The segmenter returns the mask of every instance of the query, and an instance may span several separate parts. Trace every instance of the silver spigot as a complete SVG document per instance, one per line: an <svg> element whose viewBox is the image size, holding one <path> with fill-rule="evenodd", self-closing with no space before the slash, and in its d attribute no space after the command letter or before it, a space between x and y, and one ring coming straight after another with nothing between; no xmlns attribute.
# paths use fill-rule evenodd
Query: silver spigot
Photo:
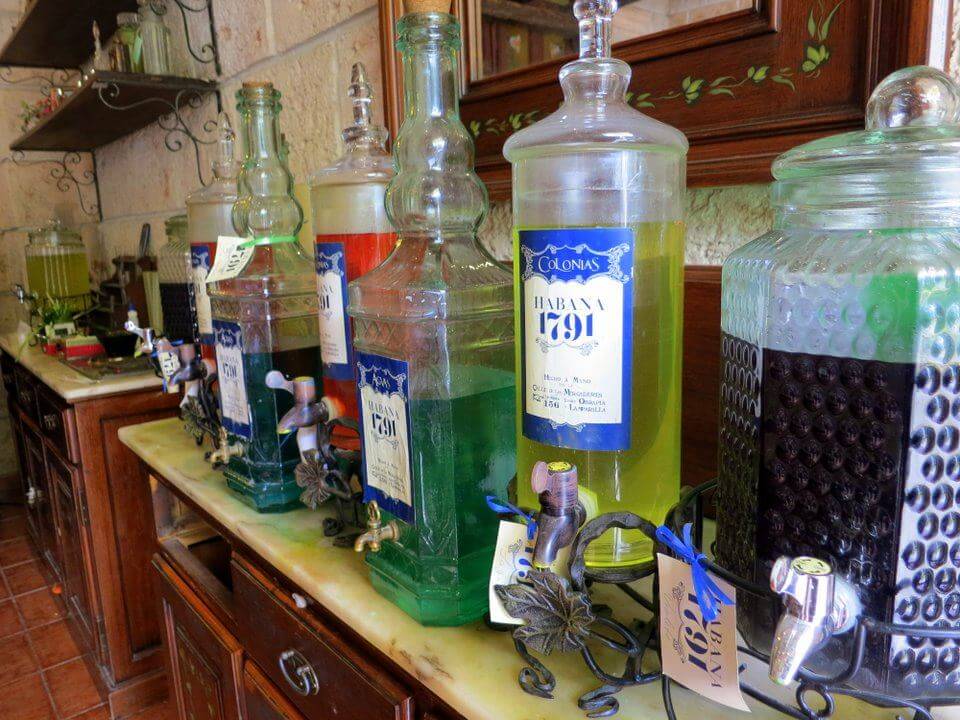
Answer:
<svg viewBox="0 0 960 720"><path fill-rule="evenodd" d="M778 559L772 569L770 582L772 590L783 597L784 611L777 625L771 652L769 677L776 683L786 685L794 681L803 663L830 638L852 629L863 608L854 588L850 583L835 574L829 564L817 558L803 556L794 558L784 556Z"/></svg>
<svg viewBox="0 0 960 720"><path fill-rule="evenodd" d="M139 321L137 312L131 308L128 312L128 318L124 325L124 329L133 334L137 335L141 340L141 347L142 351L148 354L152 354L155 349L155 342L156 338L155 331L149 327L140 328Z"/></svg>

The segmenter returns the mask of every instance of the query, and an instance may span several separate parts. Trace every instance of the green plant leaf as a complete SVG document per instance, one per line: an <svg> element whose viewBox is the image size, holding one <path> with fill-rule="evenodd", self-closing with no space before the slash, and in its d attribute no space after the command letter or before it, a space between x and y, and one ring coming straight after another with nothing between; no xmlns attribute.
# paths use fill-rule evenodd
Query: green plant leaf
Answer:
<svg viewBox="0 0 960 720"><path fill-rule="evenodd" d="M638 109L645 108L654 108L655 104L651 102L647 102L645 101L643 102L639 102L635 105Z"/></svg>
<svg viewBox="0 0 960 720"><path fill-rule="evenodd" d="M634 92L627 92L625 95L625 101L629 104L631 103L634 96Z"/></svg>
<svg viewBox="0 0 960 720"><path fill-rule="evenodd" d="M778 74L771 77L771 79L773 82L789 86L792 90L796 91L796 87L792 80L781 75Z"/></svg>
<svg viewBox="0 0 960 720"><path fill-rule="evenodd" d="M826 39L829 33L829 29L832 21L837 12L843 3L841 1L834 7L821 24L819 30L819 39L822 41Z"/></svg>
<svg viewBox="0 0 960 720"><path fill-rule="evenodd" d="M479 137L481 126L480 122L476 120L472 120L469 124L469 129L471 133L474 137Z"/></svg>
<svg viewBox="0 0 960 720"><path fill-rule="evenodd" d="M752 66L747 70L747 77L751 79L753 78L756 71L756 67Z"/></svg>
<svg viewBox="0 0 960 720"><path fill-rule="evenodd" d="M765 79L769 70L769 66L762 66L757 69L753 78L754 81L759 82Z"/></svg>
<svg viewBox="0 0 960 720"><path fill-rule="evenodd" d="M705 81L702 79L698 79L689 84L688 91L691 92L697 92L701 88Z"/></svg>
<svg viewBox="0 0 960 720"><path fill-rule="evenodd" d="M812 8L811 8L808 19L807 26L807 30L810 37L815 38L817 30L817 24L814 17L814 13Z"/></svg>
<svg viewBox="0 0 960 720"><path fill-rule="evenodd" d="M690 86L692 79L690 76L686 76L682 81L681 83L681 87L685 90L687 90Z"/></svg>
<svg viewBox="0 0 960 720"><path fill-rule="evenodd" d="M820 60L820 55L819 51L816 47L812 45L808 45L806 48L806 55L807 59L817 64Z"/></svg>
<svg viewBox="0 0 960 720"><path fill-rule="evenodd" d="M714 88L707 91L712 95L718 95L722 94L725 95L734 96L734 93L730 89L726 88Z"/></svg>
<svg viewBox="0 0 960 720"><path fill-rule="evenodd" d="M717 78L710 83L710 87L715 87L727 81L735 79L730 76L722 76Z"/></svg>
<svg viewBox="0 0 960 720"><path fill-rule="evenodd" d="M809 73L816 69L817 65L816 63L810 60L806 60L802 63L801 68L803 72Z"/></svg>

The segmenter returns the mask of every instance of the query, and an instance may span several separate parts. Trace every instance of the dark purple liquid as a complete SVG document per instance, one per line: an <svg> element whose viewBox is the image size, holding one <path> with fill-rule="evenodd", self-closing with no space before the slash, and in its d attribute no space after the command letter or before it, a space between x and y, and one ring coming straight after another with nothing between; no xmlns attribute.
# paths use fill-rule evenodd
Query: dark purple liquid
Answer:
<svg viewBox="0 0 960 720"><path fill-rule="evenodd" d="M173 341L196 342L198 332L192 285L184 283L160 283L160 296L163 315L164 336Z"/></svg>

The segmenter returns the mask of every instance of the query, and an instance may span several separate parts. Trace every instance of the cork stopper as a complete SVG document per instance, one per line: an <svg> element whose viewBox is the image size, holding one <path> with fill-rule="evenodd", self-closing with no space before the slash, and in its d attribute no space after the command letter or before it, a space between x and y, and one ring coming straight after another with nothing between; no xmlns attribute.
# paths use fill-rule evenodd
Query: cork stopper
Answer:
<svg viewBox="0 0 960 720"><path fill-rule="evenodd" d="M451 0L404 0L405 14L430 12L449 13L451 5Z"/></svg>
<svg viewBox="0 0 960 720"><path fill-rule="evenodd" d="M272 82L264 81L244 81L242 84L242 88L251 90L265 88L272 88L273 86Z"/></svg>

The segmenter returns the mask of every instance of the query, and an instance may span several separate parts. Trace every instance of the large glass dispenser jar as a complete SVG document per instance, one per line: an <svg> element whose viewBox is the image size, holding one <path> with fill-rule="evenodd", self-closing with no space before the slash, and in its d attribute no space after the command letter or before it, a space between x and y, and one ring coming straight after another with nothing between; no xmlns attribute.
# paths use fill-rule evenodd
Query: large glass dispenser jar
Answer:
<svg viewBox="0 0 960 720"><path fill-rule="evenodd" d="M241 166L235 157L235 135L226 113L221 113L218 122L217 154L213 164L213 180L205 187L201 187L189 194L186 199L193 289L198 332L202 357L206 359L215 359L214 339L210 301L205 278L215 261L218 237L234 235L232 211L237 198L237 177Z"/></svg>
<svg viewBox="0 0 960 720"><path fill-rule="evenodd" d="M167 220L165 225L167 242L159 251L157 255L163 334L172 342L196 343L197 326L193 290L190 247L187 236L187 215L175 215Z"/></svg>
<svg viewBox="0 0 960 720"><path fill-rule="evenodd" d="M857 592L866 618L908 625L960 628L960 453L960 87L933 68L911 68L892 74L877 87L867 106L866 130L818 140L786 152L773 164L775 229L732 253L723 267L721 393L717 559L723 566L764 585L767 581L779 556L812 556L825 562ZM960 655L956 642L869 631L862 668L849 685L910 697L960 697ZM768 651L781 605L746 597L738 605L740 630L751 645ZM849 633L833 638L809 660L808 667L827 674L847 665L853 643Z"/></svg>
<svg viewBox="0 0 960 720"><path fill-rule="evenodd" d="M395 144L396 174L386 192L386 210L399 235L398 247L380 266L349 284L349 312L354 323L366 500L376 501L398 536L367 555L373 587L424 625L456 625L480 618L487 608L487 584L496 535L497 518L486 506L485 495L504 497L515 470L512 290L510 274L477 243L476 231L488 208L486 190L473 170L474 149L471 137L459 119L457 71L460 26L451 14L431 11L406 14L396 25L403 62L405 116Z"/></svg>
<svg viewBox="0 0 960 720"><path fill-rule="evenodd" d="M317 316L318 308L314 267L295 237L303 222L303 211L293 196L293 178L280 158L278 118L281 109L279 92L270 83L245 82L237 95L245 148L243 163L238 182L239 197L233 208L233 223L237 233L251 244L252 252L237 276L209 284L215 338L222 420L230 445L229 460L225 469L228 485L259 511L271 512L297 507L301 490L294 480L294 469L300 460L298 446L277 434L278 420L293 407L293 397L287 393L279 393L267 386L266 375L275 369L289 378L301 376L320 378L321 370Z"/></svg>
<svg viewBox="0 0 960 720"><path fill-rule="evenodd" d="M372 122L370 110L372 92L362 62L353 66L349 94L353 106L354 122L341 133L345 144L345 154L332 165L316 172L311 179L311 201L316 238L315 255L320 312L320 332L323 363L324 396L337 403L343 415L356 419L358 415L351 328L347 310L347 283L379 265L396 245L396 235L386 215L384 199L387 184L393 174L393 160L386 150L387 131Z"/></svg>
<svg viewBox="0 0 960 720"><path fill-rule="evenodd" d="M142 40L142 71L147 74L162 75L172 75L170 30L165 24L163 18L167 11L166 0L138 0L140 23L140 36Z"/></svg>
<svg viewBox="0 0 960 720"><path fill-rule="evenodd" d="M635 111L624 101L631 75L629 65L610 56L614 0L578 0L573 4L580 30L580 56L559 71L565 101L555 113L508 138L503 153L512 164L517 328L517 410L518 478L529 478L536 461L562 460L578 467L581 491L597 512L632 511L658 523L679 496L682 314L682 281L684 246L682 217L687 141L681 132ZM592 566L628 566L652 559L652 542L640 532L613 529L589 546L585 560ZM520 505L539 506L528 482L518 484Z"/></svg>
<svg viewBox="0 0 960 720"><path fill-rule="evenodd" d="M66 228L59 220L54 220L28 233L28 244L25 251L28 290L37 297L38 309L54 311L79 312L90 307L90 282L87 255L79 232Z"/></svg>

